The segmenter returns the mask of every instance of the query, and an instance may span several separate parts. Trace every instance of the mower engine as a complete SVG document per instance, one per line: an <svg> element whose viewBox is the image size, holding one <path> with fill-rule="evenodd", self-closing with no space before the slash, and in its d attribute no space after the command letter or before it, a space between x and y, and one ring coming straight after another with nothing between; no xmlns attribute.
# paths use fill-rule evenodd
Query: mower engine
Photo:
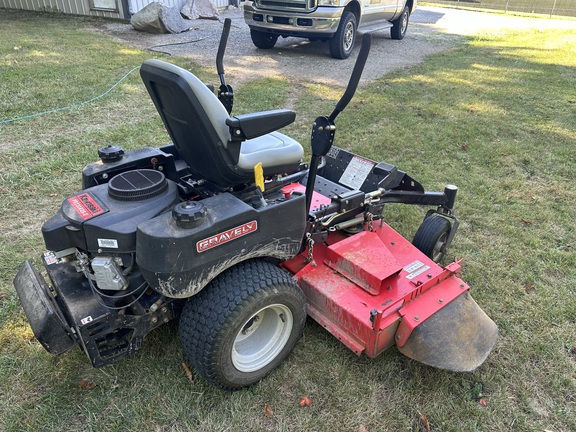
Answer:
<svg viewBox="0 0 576 432"><path fill-rule="evenodd" d="M151 169L134 169L114 176L109 183L94 186L66 198L56 215L44 224L42 233L49 252L43 255L44 266L49 278L51 288L29 262L25 262L15 280L15 286L20 296L37 338L49 352L60 354L78 342L87 353L94 366L99 366L134 352L139 348L144 335L157 326L173 318L178 312L178 305L150 289L136 261L137 226L165 212L179 201L177 186L160 171ZM23 289L32 280L36 289Z"/></svg>

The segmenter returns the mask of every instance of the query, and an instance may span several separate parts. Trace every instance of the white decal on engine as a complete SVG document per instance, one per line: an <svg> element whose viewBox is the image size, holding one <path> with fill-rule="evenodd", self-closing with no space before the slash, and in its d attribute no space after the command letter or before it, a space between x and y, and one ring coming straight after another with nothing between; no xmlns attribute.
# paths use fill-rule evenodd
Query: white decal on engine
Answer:
<svg viewBox="0 0 576 432"><path fill-rule="evenodd" d="M102 248L109 248L118 249L118 241L114 239L98 239L98 246Z"/></svg>
<svg viewBox="0 0 576 432"><path fill-rule="evenodd" d="M50 252L48 252L43 255L43 257L46 264L46 265L50 265L54 264L58 262L56 258L54 253Z"/></svg>
<svg viewBox="0 0 576 432"><path fill-rule="evenodd" d="M375 163L357 156L354 156L348 165L341 177L339 183L357 190L359 190L371 171Z"/></svg>
<svg viewBox="0 0 576 432"><path fill-rule="evenodd" d="M84 325L93 321L93 318L91 316L87 316L89 317L86 317L82 319L81 320L81 324L83 324Z"/></svg>

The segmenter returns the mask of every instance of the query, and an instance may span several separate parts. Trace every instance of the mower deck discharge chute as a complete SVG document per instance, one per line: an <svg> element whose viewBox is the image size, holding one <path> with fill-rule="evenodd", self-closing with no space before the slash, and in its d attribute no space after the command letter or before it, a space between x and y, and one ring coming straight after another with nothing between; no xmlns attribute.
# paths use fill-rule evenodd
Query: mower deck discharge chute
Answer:
<svg viewBox="0 0 576 432"><path fill-rule="evenodd" d="M495 324L483 311L469 294L465 293L458 296L445 307L436 312L414 329L404 344L397 343L398 350L408 357L434 367L460 372L472 371L482 364L492 349L496 341L498 332ZM397 336L402 335L403 328L402 324L415 317L404 315Z"/></svg>
<svg viewBox="0 0 576 432"><path fill-rule="evenodd" d="M38 272L28 260L22 265L13 282L36 338L49 352L60 355L78 343L95 367L105 365L137 352L149 331L179 316L180 338L187 359L209 382L226 389L242 388L263 379L289 355L302 333L307 313L357 354L373 357L395 345L405 355L428 365L458 371L473 370L485 360L496 342L497 328L469 295L469 286L460 279L460 262L439 266L459 226L454 211L457 187L448 185L443 192L426 192L420 183L387 162L378 163L334 146L335 120L353 96L369 52L370 36L365 36L350 82L331 116L316 118L312 131L312 156L310 164L303 163L303 146L276 130L293 122L296 115L288 109L232 116L233 89L225 83L222 60L231 21L226 20L216 61L221 83L217 96L190 72L160 60L145 61L140 74L173 142L163 147L124 152L119 146L107 146L99 149L100 162L88 165L83 172L83 190L66 198L56 215L44 224L42 232L48 251L42 258L44 272ZM384 206L390 202L432 206L410 243L383 221Z"/></svg>

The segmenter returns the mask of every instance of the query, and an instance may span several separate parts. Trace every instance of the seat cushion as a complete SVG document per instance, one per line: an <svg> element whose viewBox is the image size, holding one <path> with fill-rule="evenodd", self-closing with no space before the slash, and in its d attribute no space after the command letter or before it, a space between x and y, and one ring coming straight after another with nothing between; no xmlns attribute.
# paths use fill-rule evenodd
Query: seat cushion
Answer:
<svg viewBox="0 0 576 432"><path fill-rule="evenodd" d="M304 155L304 151L302 145L293 139L279 132L273 132L262 136L244 141L241 147L237 166L243 170L252 171L255 165L261 162L265 171L270 173L275 168L283 169L284 167L298 165Z"/></svg>

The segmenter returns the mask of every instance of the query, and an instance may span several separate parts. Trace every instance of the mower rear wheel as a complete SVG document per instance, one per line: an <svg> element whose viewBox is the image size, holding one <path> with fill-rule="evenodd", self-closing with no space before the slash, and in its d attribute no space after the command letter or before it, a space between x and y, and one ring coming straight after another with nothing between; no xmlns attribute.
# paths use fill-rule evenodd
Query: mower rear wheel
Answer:
<svg viewBox="0 0 576 432"><path fill-rule="evenodd" d="M306 300L299 286L279 267L261 260L253 260L243 262L223 272L200 292L186 303L180 321L180 338L186 357L199 373L213 384L223 389L236 390L260 381L279 365L291 352L302 334L306 318Z"/></svg>
<svg viewBox="0 0 576 432"><path fill-rule="evenodd" d="M451 222L442 216L433 215L424 219L424 220L418 229L411 243L423 253L437 263L441 262L444 257L446 252L443 248L447 241L451 230Z"/></svg>

